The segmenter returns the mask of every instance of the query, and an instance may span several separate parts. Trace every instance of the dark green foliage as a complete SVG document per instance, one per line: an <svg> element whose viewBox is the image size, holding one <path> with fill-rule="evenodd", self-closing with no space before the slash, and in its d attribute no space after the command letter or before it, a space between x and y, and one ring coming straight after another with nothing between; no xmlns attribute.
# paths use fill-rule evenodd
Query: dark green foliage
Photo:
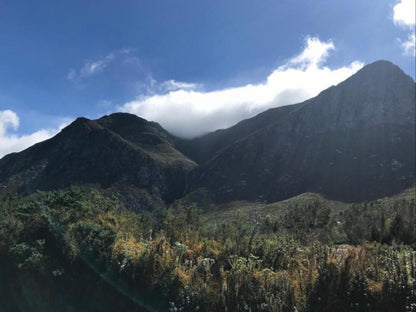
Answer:
<svg viewBox="0 0 416 312"><path fill-rule="evenodd" d="M261 220L260 225L261 232L269 234L276 233L285 233L295 238L304 244L310 243L316 240L327 243L348 244L361 244L367 242L376 241L380 243L415 245L415 226L416 222L415 215L415 203L413 190L412 194L404 193L396 198L379 200L371 202L349 204L329 201L311 194L303 194L306 199L299 197L281 204L259 205L247 205L243 211L239 210L237 201L236 206L231 205L222 215L221 212L209 213L210 218L213 222L217 222L226 214L231 222L242 223L241 218L237 215L257 214L257 220ZM250 225L246 223L246 231L250 231Z"/></svg>
<svg viewBox="0 0 416 312"><path fill-rule="evenodd" d="M194 205L177 201L169 207L139 214L123 211L115 198L108 198L95 191L74 187L65 191L41 192L28 198L6 197L0 203L0 277L3 282L0 286L0 302L6 311L13 311L21 301L24 309L34 311L64 311L67 305L76 310L101 311L124 311L149 310L148 306L165 311L353 311L412 311L416 303L416 253L410 247L381 245L378 241L405 244L412 238L412 226L408 220L412 215L413 199L358 204L350 211L327 206L318 201L311 201L290 205L287 213L263 216L256 213L249 215L239 212L219 222L208 222ZM352 245L333 245L332 237L342 237ZM373 223L371 227L363 227L370 219Z"/></svg>

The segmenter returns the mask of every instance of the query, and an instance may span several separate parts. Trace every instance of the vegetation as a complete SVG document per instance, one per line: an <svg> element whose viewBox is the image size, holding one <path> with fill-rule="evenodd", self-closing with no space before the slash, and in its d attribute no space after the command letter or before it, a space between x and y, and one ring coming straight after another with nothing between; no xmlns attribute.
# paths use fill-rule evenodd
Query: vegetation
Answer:
<svg viewBox="0 0 416 312"><path fill-rule="evenodd" d="M292 203L274 213L261 214L247 209L229 211L230 218L208 218L193 205L184 201L174 203L170 207L137 214L123 210L116 198L103 197L99 192L75 187L65 191L41 192L26 198L11 196L5 197L0 204L0 303L4 310L61 311L83 310L94 311L137 311L138 307L144 311L409 311L416 311L416 254L414 214L415 208L414 197L408 196L395 199L354 205L346 209L320 200Z"/></svg>

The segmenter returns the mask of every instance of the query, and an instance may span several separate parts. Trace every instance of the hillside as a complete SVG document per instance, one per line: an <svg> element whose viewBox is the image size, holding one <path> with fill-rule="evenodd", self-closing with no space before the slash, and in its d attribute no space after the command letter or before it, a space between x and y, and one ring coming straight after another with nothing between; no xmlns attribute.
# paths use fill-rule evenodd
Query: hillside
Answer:
<svg viewBox="0 0 416 312"><path fill-rule="evenodd" d="M133 187L137 192L162 199L168 202L182 196L185 185L186 174L196 166L194 162L188 159L173 147L170 135L157 124L129 114L117 113L94 120L83 118L79 118L65 128L56 136L48 140L35 145L22 152L8 155L0 160L0 182L3 186L2 193L15 191L25 194L31 193L37 190L49 190L63 188L74 184L87 185L96 185L102 188L112 188L119 190L128 187Z"/></svg>
<svg viewBox="0 0 416 312"><path fill-rule="evenodd" d="M237 199L254 201L259 200L272 202L295 196L307 192L319 193L330 199L352 202L370 200L395 194L413 185L415 168L415 84L412 78L403 73L398 67L386 61L379 61L366 66L345 81L322 92L316 97L299 104L269 110L253 118L243 121L228 129L218 131L182 144L184 153L202 164L192 174L192 190L206 186L216 201L224 202Z"/></svg>

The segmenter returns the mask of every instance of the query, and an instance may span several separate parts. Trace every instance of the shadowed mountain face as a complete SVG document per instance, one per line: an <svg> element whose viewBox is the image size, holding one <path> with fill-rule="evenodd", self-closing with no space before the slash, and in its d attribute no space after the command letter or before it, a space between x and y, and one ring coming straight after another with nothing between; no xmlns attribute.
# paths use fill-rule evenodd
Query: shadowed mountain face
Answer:
<svg viewBox="0 0 416 312"><path fill-rule="evenodd" d="M21 153L6 155L0 162L0 183L22 193L30 193L37 190L49 190L68 186L72 184L96 184L103 188L127 185L145 190L155 197L159 197L168 202L183 195L185 184L186 174L197 165L184 156L172 146L170 135L157 124L149 122L134 115L117 113L94 120L83 118L79 118L51 139L35 145Z"/></svg>
<svg viewBox="0 0 416 312"><path fill-rule="evenodd" d="M182 140L171 136L157 124L129 114L118 113L95 120L79 118L52 139L35 145L23 152L8 155L0 160L0 176L1 192L17 191L23 193L60 188L73 184L96 184L103 188L132 187L169 202L202 187L207 188L215 201L246 200L276 201L307 192L318 192L329 198L350 202L374 199L398 193L414 184L415 164L415 82L396 66L386 61L379 61L365 67L347 80L324 91L316 97L299 104L271 109L225 130L220 130L194 140Z"/></svg>
<svg viewBox="0 0 416 312"><path fill-rule="evenodd" d="M216 200L223 201L238 199L275 201L291 197L304 192L318 192L329 198L345 201L362 201L392 195L414 184L415 164L415 82L396 66L386 61L378 61L367 66L345 81L322 92L316 97L299 104L269 110L253 118L243 121L231 128L218 131L182 144L183 152L202 165L193 173L191 186L195 189L204 186Z"/></svg>

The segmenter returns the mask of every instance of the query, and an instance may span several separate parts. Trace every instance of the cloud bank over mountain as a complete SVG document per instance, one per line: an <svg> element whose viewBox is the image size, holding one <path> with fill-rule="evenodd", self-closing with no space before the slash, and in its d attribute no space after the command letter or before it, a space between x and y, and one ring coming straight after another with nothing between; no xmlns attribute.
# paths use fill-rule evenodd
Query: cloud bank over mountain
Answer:
<svg viewBox="0 0 416 312"><path fill-rule="evenodd" d="M303 51L289 60L284 64L273 70L263 83L249 84L242 86L205 92L200 90L204 87L190 82L176 83L174 89L156 94L142 96L119 107L121 111L133 113L146 119L158 122L169 131L177 136L189 138L200 135L218 129L228 127L243 119L251 117L269 108L298 103L314 96L323 90L344 80L363 67L363 63L356 61L338 68L330 68L324 65L330 52L336 49L331 40L325 42L316 37L306 37Z"/></svg>
<svg viewBox="0 0 416 312"><path fill-rule="evenodd" d="M328 68L325 63L331 51L335 50L334 43L330 40L325 42L315 37L306 37L303 51L272 71L261 84L248 84L243 86L209 91L204 91L204 86L198 83L169 80L163 82L151 81L146 90L152 90L144 95L117 108L122 111L132 113L149 120L159 122L162 126L175 135L188 138L197 136L218 129L228 127L244 119L249 118L269 108L298 103L314 96L323 90L344 80L363 67L363 63L356 61L338 68ZM12 152L18 152L55 135L67 124L68 120L59 127L41 129L29 134L18 134L19 118L13 110L2 110L0 114L0 157ZM115 58L129 52L124 50L119 54L110 54L101 60L85 63L83 67L68 79L83 79L98 72L104 68Z"/></svg>

